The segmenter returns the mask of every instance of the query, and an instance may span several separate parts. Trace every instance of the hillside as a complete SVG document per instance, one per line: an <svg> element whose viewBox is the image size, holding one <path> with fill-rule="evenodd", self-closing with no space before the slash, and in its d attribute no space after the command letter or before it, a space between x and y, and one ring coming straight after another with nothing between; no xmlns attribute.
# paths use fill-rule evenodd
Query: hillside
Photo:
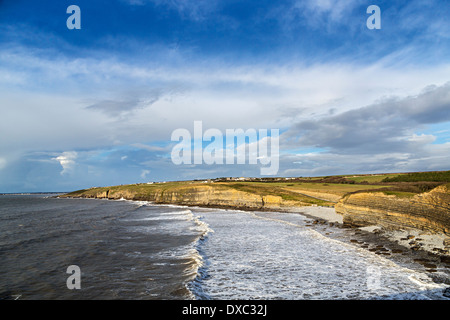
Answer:
<svg viewBox="0 0 450 320"><path fill-rule="evenodd" d="M335 207L337 213L342 215L344 224L357 227L377 224L389 229L398 229L408 227L437 232L450 233L450 171L427 173L408 173L365 175L348 175L306 178L220 178L212 180L177 181L173 182L137 184L92 188L68 193L62 197L73 197L142 200L149 201L159 204L170 204L255 210L291 211L295 208L307 206L320 206Z"/></svg>

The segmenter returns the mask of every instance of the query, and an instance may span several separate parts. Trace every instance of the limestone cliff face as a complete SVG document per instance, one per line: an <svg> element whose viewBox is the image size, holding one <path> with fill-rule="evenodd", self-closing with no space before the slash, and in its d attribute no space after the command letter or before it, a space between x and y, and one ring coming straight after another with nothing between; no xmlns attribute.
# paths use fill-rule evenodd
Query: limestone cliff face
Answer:
<svg viewBox="0 0 450 320"><path fill-rule="evenodd" d="M189 187L172 191L166 191L155 195L154 201L157 203L173 203L185 205L215 206L230 207L238 207L259 208L263 207L263 201L261 196L256 195L231 189L218 189L208 186L198 186L194 187Z"/></svg>
<svg viewBox="0 0 450 320"><path fill-rule="evenodd" d="M440 186L427 193L420 194L410 198L400 198L394 195L386 195L382 192L360 193L352 194L343 198L336 204L335 208L336 212L343 215L344 224L358 227L372 225L381 225L388 229L416 228L428 231L450 233L450 194L449 189L445 186Z"/></svg>
<svg viewBox="0 0 450 320"><path fill-rule="evenodd" d="M78 195L79 197L96 198L105 198L115 200L121 199L150 201L161 204L173 204L197 206L222 207L261 210L276 210L301 205L306 206L311 204L295 201L283 200L282 197L273 195L262 195L254 194L230 188L220 188L207 185L198 186L190 186L178 187L172 190L156 190L153 192L140 193L127 188L114 188L99 191L93 190L89 190Z"/></svg>

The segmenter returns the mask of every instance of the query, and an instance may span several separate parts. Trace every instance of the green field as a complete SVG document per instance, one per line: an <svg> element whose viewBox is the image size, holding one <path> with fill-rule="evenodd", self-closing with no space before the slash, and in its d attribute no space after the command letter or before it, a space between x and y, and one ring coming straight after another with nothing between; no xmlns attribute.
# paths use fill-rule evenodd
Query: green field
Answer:
<svg viewBox="0 0 450 320"><path fill-rule="evenodd" d="M437 171L435 172L417 172L404 174L391 177L387 177L382 180L384 182L450 182L450 171Z"/></svg>
<svg viewBox="0 0 450 320"><path fill-rule="evenodd" d="M363 175L345 176L345 178L356 182L357 183L367 182L368 183L377 183L382 182L386 179L393 178L404 175L405 174L399 174L395 173L397 174L381 174L367 175Z"/></svg>

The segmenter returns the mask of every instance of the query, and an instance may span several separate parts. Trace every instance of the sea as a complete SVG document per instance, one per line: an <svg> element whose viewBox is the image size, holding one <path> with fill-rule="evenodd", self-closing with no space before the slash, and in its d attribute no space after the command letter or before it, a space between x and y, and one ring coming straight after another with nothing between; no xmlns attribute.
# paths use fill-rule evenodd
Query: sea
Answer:
<svg viewBox="0 0 450 320"><path fill-rule="evenodd" d="M314 223L312 218L303 214L231 210L154 204L144 201L61 198L54 194L38 194L16 195L0 195L0 299L11 300L447 300L450 285L448 265L438 265L431 271L404 253L386 255L367 250L378 243L368 243L354 230L331 224Z"/></svg>

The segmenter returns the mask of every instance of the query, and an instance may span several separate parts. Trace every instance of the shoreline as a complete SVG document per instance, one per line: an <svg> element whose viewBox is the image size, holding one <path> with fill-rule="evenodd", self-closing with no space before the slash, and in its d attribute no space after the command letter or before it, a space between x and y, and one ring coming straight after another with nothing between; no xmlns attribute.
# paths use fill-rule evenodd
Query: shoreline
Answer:
<svg viewBox="0 0 450 320"><path fill-rule="evenodd" d="M407 250L418 252L422 251L427 254L432 256L439 257L450 269L450 254L448 249L450 245L450 243L448 243L449 237L443 233L431 233L431 232L413 228L397 230L388 230L379 225L373 225L365 227L348 227L349 230L353 230L357 233L364 232L375 235L381 238L385 241L387 239L395 244L403 247ZM342 216L336 213L334 209L330 210L326 207L300 207L290 212L297 213L295 212L301 213L312 218L321 220L332 225L338 224L340 227L344 227ZM302 212L296 211L298 210L302 210Z"/></svg>
<svg viewBox="0 0 450 320"><path fill-rule="evenodd" d="M342 215L336 213L334 207L310 206L283 208L276 209L274 208L262 210L251 208L240 208L213 206L185 206L191 207L233 210L267 212L277 212L299 214L311 219L311 226L316 225L325 226L325 229L319 232L327 237L333 238L330 232L323 231L335 227L348 229L351 234L349 243L358 246L362 249L381 255L395 262L421 265L426 273L437 283L441 283L450 284L450 253L444 253L445 249L449 245L444 245L444 240L449 238L444 234L433 233L413 228L405 230L387 230L379 225L374 225L366 227L350 227L344 226ZM414 241L414 245L409 244Z"/></svg>
<svg viewBox="0 0 450 320"><path fill-rule="evenodd" d="M312 219L317 219L328 223L337 224L343 227L343 216L337 213L334 207L314 206L283 207L275 208L257 208L241 206L209 205L201 205L197 204L193 205L180 203L161 203L145 200L153 205L173 205L185 207L193 207L217 209L228 210L237 210L246 211L294 213L303 215ZM382 234L394 241L398 242L407 248L409 243L415 238L422 244L421 249L434 254L433 248L445 250L444 240L449 238L444 234L432 233L418 229L411 228L403 230L387 230L378 224L365 227L347 227L350 229L359 230L376 234ZM64 198L76 198L119 201L127 200L128 201L141 201L143 200L124 199L93 198L87 197L61 197ZM446 254L450 259L450 252ZM53 196L56 198L62 198L58 196Z"/></svg>
<svg viewBox="0 0 450 320"><path fill-rule="evenodd" d="M444 234L433 233L413 228L402 230L387 230L379 225L374 225L366 227L346 227L342 222L342 216L334 212L334 208L320 207L299 207L289 212L298 213L315 220L312 221L312 225L325 226L322 230L315 230L327 237L333 238L332 233L332 227L344 228L349 231L349 242L360 248L385 257L396 263L420 265L422 270L436 283L442 283L450 285L450 256L448 248L449 244L443 241L450 239Z"/></svg>
<svg viewBox="0 0 450 320"><path fill-rule="evenodd" d="M441 254L449 257L449 265L450 263L450 254L448 249L450 244L444 240L448 241L449 237L443 233L432 233L428 231L413 228L397 230L388 230L379 225L372 225L365 227L348 227L351 229L382 235L399 244L407 248L412 248L412 250L422 250L434 254ZM298 207L287 212L300 213L310 217L323 220L329 223L338 224L343 226L343 217L335 212L334 208L322 207Z"/></svg>
<svg viewBox="0 0 450 320"><path fill-rule="evenodd" d="M379 225L375 225L364 227L352 227L344 226L343 221L343 216L337 213L334 207L312 206L287 207L271 208L257 208L237 206L205 205L190 205L179 203L160 203L147 200L148 204L166 206L177 206L189 208L204 208L226 210L237 210L251 212L274 212L300 214L312 220L308 226L323 226L331 232L330 228L343 228L350 231L349 243L361 248L383 256L396 262L403 262L422 265L424 270L435 282L440 283L450 284L450 254L444 252L448 246L444 245L444 240L449 238L444 234L434 234L422 230L411 228L407 230L387 230ZM62 197L62 198L107 200L118 201L143 201L139 200L98 198L80 197ZM330 233L323 230L320 233L327 237L334 238ZM410 245L411 241L415 245ZM54 198L61 198L58 196Z"/></svg>

